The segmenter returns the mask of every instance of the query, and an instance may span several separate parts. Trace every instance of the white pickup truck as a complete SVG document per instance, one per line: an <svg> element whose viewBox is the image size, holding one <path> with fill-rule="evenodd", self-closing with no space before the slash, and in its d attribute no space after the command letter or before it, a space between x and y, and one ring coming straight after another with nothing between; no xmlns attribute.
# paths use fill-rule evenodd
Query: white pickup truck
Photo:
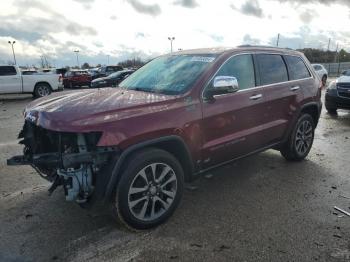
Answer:
<svg viewBox="0 0 350 262"><path fill-rule="evenodd" d="M62 81L61 75L48 73L37 74L23 75L20 70L17 66L10 66L0 65L0 94L7 94L26 93L33 94L34 97L41 97L49 95L53 91L61 90L63 86L61 81Z"/></svg>

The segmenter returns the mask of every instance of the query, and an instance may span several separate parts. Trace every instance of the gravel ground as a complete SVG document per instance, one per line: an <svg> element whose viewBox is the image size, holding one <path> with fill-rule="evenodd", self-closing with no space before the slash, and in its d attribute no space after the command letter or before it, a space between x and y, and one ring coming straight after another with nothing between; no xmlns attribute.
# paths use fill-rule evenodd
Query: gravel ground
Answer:
<svg viewBox="0 0 350 262"><path fill-rule="evenodd" d="M350 218L332 209L336 205L350 212L350 113L339 110L338 116L330 116L323 110L317 131L313 148L307 159L299 163L287 163L277 151L270 150L223 167L196 181L185 193L182 203L171 219L165 224L151 231L136 233L131 233L114 222L105 207L97 206L90 210L82 209L77 204L65 202L62 190L57 190L49 197L47 191L49 184L42 179L29 167L6 167L6 159L15 154L20 154L21 146L17 145L16 137L23 123L22 110L31 99L27 96L0 96L0 261L179 261L350 261Z"/></svg>

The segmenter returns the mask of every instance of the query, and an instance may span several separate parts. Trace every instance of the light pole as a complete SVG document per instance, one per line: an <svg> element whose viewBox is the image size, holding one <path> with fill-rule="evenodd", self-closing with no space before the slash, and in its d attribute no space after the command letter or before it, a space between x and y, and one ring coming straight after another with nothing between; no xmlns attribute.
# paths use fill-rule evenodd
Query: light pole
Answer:
<svg viewBox="0 0 350 262"><path fill-rule="evenodd" d="M79 50L74 50L74 52L76 53L77 65L79 69L80 67L78 55L79 53Z"/></svg>
<svg viewBox="0 0 350 262"><path fill-rule="evenodd" d="M171 52L173 52L173 42L175 39L175 37L168 37L168 40L170 40L171 46Z"/></svg>
<svg viewBox="0 0 350 262"><path fill-rule="evenodd" d="M279 47L280 35L280 33L278 33L276 46Z"/></svg>
<svg viewBox="0 0 350 262"><path fill-rule="evenodd" d="M16 60L14 49L14 44L17 42L13 41L12 42L10 41L7 42L11 45L14 59L14 64L17 65Z"/></svg>

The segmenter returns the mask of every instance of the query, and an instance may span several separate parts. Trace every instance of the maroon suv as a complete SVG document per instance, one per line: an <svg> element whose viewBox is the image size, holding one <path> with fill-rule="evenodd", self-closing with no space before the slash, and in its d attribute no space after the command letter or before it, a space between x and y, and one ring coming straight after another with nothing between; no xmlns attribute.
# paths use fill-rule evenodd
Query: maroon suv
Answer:
<svg viewBox="0 0 350 262"><path fill-rule="evenodd" d="M183 193L184 183L209 170L237 159L272 148L279 150L287 160L296 161L304 159L311 149L322 105L320 100L321 84L312 67L301 53L290 50L246 46L232 49L203 49L177 52L159 57L150 62L122 82L118 88L110 88L58 93L34 101L25 108L25 125L19 136L24 147L24 154L7 160L9 165L26 164L33 166L42 176L52 182L50 193L58 186L63 186L66 199L84 205L101 199L112 205L112 210L123 223L131 228L144 229L158 225L170 217L178 205Z"/></svg>

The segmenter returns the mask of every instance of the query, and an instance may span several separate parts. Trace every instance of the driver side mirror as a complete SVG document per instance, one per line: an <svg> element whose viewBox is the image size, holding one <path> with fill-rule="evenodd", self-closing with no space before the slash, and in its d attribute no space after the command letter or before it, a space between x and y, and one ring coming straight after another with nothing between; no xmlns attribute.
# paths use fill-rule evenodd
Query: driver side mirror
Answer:
<svg viewBox="0 0 350 262"><path fill-rule="evenodd" d="M209 88L206 91L205 95L208 100L212 100L216 95L220 95L234 93L238 91L239 89L238 81L236 77L228 76L216 76L213 81L213 85Z"/></svg>

